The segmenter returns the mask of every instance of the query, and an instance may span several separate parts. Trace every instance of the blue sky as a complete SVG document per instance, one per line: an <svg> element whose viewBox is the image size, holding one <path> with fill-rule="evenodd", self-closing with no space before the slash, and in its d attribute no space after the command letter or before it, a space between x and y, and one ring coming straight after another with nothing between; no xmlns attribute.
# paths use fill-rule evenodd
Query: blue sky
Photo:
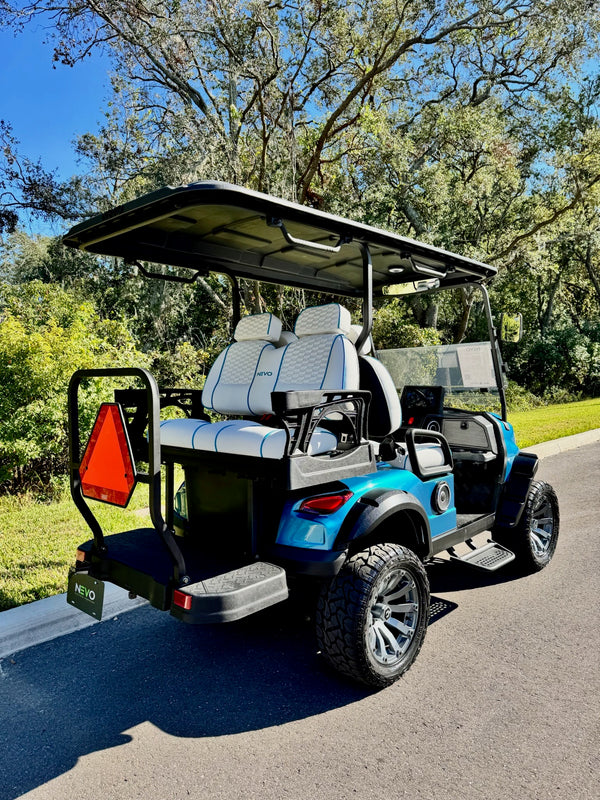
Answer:
<svg viewBox="0 0 600 800"><path fill-rule="evenodd" d="M14 136L21 141L20 152L34 160L40 159L47 170L57 169L60 178L67 178L78 171L72 143L79 134L96 129L102 117L103 100L108 95L109 83L107 75L108 61L100 56L94 56L71 68L59 65L53 68L51 45L43 43L45 31L35 24L16 37L10 31L0 30L0 118L12 123Z"/></svg>

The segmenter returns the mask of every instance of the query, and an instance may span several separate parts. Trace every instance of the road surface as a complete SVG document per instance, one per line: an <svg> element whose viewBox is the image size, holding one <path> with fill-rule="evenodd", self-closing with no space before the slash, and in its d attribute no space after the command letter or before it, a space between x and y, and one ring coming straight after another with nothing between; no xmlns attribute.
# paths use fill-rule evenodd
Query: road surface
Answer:
<svg viewBox="0 0 600 800"><path fill-rule="evenodd" d="M520 580L509 574L489 575L436 564L429 571L437 614L416 664L395 686L373 694L327 672L315 651L310 625L282 607L230 626L203 628L187 626L147 606L0 661L0 798L126 800L243 799L345 800L349 798L448 800L542 800L555 799L599 800L599 754L600 643L599 582L600 443L544 459L538 476L554 484L561 502L562 528L556 556L547 570Z"/></svg>

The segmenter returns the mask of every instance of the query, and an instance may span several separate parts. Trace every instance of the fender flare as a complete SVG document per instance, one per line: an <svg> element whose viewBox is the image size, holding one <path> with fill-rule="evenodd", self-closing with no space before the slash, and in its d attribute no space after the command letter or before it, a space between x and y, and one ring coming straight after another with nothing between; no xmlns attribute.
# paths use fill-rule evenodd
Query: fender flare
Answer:
<svg viewBox="0 0 600 800"><path fill-rule="evenodd" d="M406 491L394 489L387 490L379 489L372 489L364 494L353 506L340 528L334 544L334 549L340 549L361 538L371 533L394 514L404 511L416 515L420 523L420 528L417 532L418 543L423 555L428 552L431 539L429 520L421 504L414 495Z"/></svg>
<svg viewBox="0 0 600 800"><path fill-rule="evenodd" d="M515 458L509 476L502 488L499 499L496 515L496 525L505 528L514 528L519 522L525 506L532 482L535 477L539 464L538 456L533 453L519 452Z"/></svg>

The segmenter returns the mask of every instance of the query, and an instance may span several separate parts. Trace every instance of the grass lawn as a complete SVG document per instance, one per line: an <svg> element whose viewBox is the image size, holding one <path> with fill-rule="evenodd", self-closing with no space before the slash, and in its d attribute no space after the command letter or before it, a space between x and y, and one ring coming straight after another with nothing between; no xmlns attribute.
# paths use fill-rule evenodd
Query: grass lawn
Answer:
<svg viewBox="0 0 600 800"><path fill-rule="evenodd" d="M522 448L593 429L600 428L600 397L586 401L541 407L528 411L509 413L508 418L514 427L518 446Z"/></svg>
<svg viewBox="0 0 600 800"><path fill-rule="evenodd" d="M90 537L90 532L69 496L60 501L47 504L38 502L33 497L0 497L0 611L55 594L66 591L68 570L74 559L76 547ZM600 399L540 408L531 411L509 414L509 419L514 425L519 446L523 448L546 441L600 427ZM147 486L139 484L126 511L99 503L92 504L105 533L113 533L149 524L134 511L147 508Z"/></svg>
<svg viewBox="0 0 600 800"><path fill-rule="evenodd" d="M69 566L74 563L76 547L91 537L90 531L68 495L63 500L50 503L40 503L30 496L16 497L0 497L0 611L55 594L66 591ZM127 509L123 510L100 503L92 503L94 510L105 532L117 532L147 524L144 519L135 513L135 509L147 507L148 486L140 484L136 489Z"/></svg>

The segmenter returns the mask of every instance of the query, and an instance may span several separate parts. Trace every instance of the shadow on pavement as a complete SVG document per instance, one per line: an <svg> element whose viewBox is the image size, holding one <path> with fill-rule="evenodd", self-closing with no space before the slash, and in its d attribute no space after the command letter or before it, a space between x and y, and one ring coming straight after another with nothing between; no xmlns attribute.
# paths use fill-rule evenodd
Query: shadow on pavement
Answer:
<svg viewBox="0 0 600 800"><path fill-rule="evenodd" d="M147 720L174 737L213 737L268 727L319 714L357 701L369 695L370 691L343 681L320 665L314 644L312 626L286 613L284 606L227 626L204 627L186 626L148 607L20 653L0 663L0 726L4 733L0 761L0 799L13 799L71 769L82 755L127 743L132 738L122 732Z"/></svg>
<svg viewBox="0 0 600 800"><path fill-rule="evenodd" d="M487 572L443 559L436 559L427 565L427 571L431 592L455 592L480 588L514 581L522 577L516 570L512 570L510 564L494 572Z"/></svg>
<svg viewBox="0 0 600 800"><path fill-rule="evenodd" d="M98 625L30 649L0 662L0 726L4 733L4 745L0 753L0 800L12 800L71 769L82 755L128 743L132 738L123 732L147 720L168 734L181 737L214 737L270 727L316 715L359 701L372 692L346 681L326 669L316 653L312 624L303 619L294 605L282 604L245 620L223 626L187 626L147 606ZM432 592L453 592L513 579L510 575L480 573L443 562L428 566ZM430 625L458 607L453 601L433 595Z"/></svg>

